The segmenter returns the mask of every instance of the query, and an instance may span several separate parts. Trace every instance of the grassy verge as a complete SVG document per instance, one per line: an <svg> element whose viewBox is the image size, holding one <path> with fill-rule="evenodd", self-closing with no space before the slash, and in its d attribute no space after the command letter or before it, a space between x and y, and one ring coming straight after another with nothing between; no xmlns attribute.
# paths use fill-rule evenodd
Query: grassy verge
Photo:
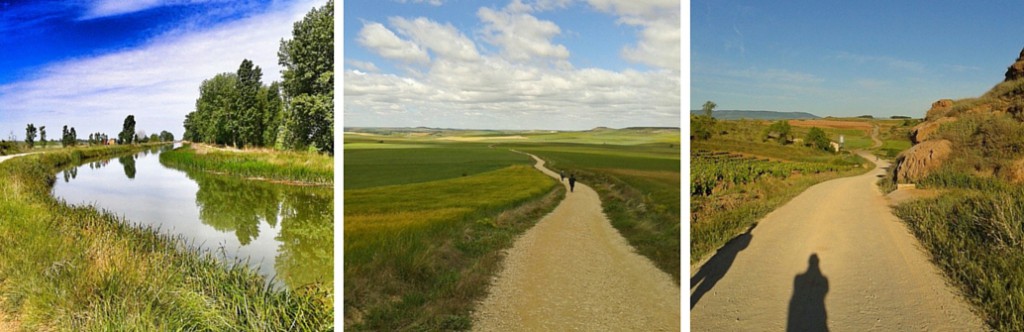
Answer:
<svg viewBox="0 0 1024 332"><path fill-rule="evenodd" d="M296 291L277 290L270 287L264 278L243 263L225 264L218 262L210 253L194 249L181 239L165 236L150 228L140 228L117 216L88 207L72 207L53 199L49 194L59 169L88 159L136 151L138 147L119 146L69 149L22 157L0 164L0 215L5 216L0 228L0 300L4 311L28 330L116 330L128 328L142 330L332 330L333 312L332 291L313 288Z"/></svg>
<svg viewBox="0 0 1024 332"><path fill-rule="evenodd" d="M951 189L938 198L913 201L896 207L895 212L907 224L949 279L958 286L972 304L983 312L983 317L992 329L1003 331L1024 331L1024 267L1021 263L1024 259L1024 188L1014 187L1003 190ZM986 187L987 183L967 187Z"/></svg>
<svg viewBox="0 0 1024 332"><path fill-rule="evenodd" d="M259 150L230 151L207 148L198 151L191 145L186 145L160 155L160 162L174 167L229 174L235 176L250 178L258 178L284 182L308 184L333 184L333 158L315 153L306 152Z"/></svg>
<svg viewBox="0 0 1024 332"><path fill-rule="evenodd" d="M603 209L613 225L639 253L652 260L659 268L673 276L676 281L680 281L680 190L679 149L678 144L651 144L630 146L554 143L539 145L515 145L517 149L535 154L544 159L547 167L557 172L563 169L567 174L574 173L579 180L595 189L601 198Z"/></svg>
<svg viewBox="0 0 1024 332"><path fill-rule="evenodd" d="M357 331L440 330L462 330L470 328L472 307L485 296L491 278L500 266L501 250L511 246L515 238L557 205L565 191L552 179L525 165L513 166L469 176L426 182L345 190L345 268L345 329Z"/></svg>

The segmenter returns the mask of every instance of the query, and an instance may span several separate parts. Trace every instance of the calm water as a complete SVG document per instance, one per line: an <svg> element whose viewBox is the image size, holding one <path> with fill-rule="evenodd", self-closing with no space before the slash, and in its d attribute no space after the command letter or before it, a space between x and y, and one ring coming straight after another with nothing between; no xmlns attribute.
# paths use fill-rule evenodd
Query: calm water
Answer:
<svg viewBox="0 0 1024 332"><path fill-rule="evenodd" d="M162 165L158 154L171 148L167 146L130 155L90 162L59 172L52 195L71 204L91 205L124 217L134 223L153 226L168 234L179 235L198 246L215 251L219 257L230 259L246 259L265 276L276 276L279 282L295 289L318 281L333 282L333 190L328 187L302 187L273 184L260 181L243 180L204 172L178 170Z"/></svg>

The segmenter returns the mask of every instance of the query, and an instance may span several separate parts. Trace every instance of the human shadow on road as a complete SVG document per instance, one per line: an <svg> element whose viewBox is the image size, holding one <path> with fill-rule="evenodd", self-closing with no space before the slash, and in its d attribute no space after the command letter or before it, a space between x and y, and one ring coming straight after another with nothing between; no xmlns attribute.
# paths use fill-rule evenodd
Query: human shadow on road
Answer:
<svg viewBox="0 0 1024 332"><path fill-rule="evenodd" d="M730 268L739 252L747 248L751 241L752 237L751 232L757 224L749 228L746 232L728 242L720 249L716 253L713 257L708 260L690 280L691 291L696 286L695 292L691 293L690 308L693 309L696 304L704 294L711 290L717 282L721 280Z"/></svg>
<svg viewBox="0 0 1024 332"><path fill-rule="evenodd" d="M794 288L792 297L789 304L787 331L828 331L825 303L825 297L829 289L828 279L822 273L819 266L819 259L816 253L810 256L808 269L805 273L797 275L794 279Z"/></svg>

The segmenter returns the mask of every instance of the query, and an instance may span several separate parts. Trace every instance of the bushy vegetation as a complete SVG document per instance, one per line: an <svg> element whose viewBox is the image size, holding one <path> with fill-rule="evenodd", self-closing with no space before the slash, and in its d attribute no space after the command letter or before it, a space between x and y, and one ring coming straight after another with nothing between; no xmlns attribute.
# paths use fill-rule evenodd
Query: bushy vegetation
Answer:
<svg viewBox="0 0 1024 332"><path fill-rule="evenodd" d="M141 228L115 215L88 207L73 207L53 199L50 194L55 175L61 168L94 158L122 153L134 153L139 147L117 146L69 149L22 157L0 164L0 215L4 216L0 231L0 308L27 330L75 330L80 331L133 329L144 330L306 330L319 331L332 329L333 305L331 292L314 288L292 291L276 289L263 277L243 263L221 264L211 253L195 250L181 239L168 237L151 228Z"/></svg>
<svg viewBox="0 0 1024 332"><path fill-rule="evenodd" d="M815 148L820 150L827 151L832 151L831 142L826 135L824 131L816 127L812 127L809 131L804 140L804 144Z"/></svg>
<svg viewBox="0 0 1024 332"><path fill-rule="evenodd" d="M17 154L22 152L23 150L21 146L18 142L10 141L0 141L0 156Z"/></svg>
<svg viewBox="0 0 1024 332"><path fill-rule="evenodd" d="M530 227L559 202L564 190L557 182L526 165L516 165L470 176L418 183L345 190L344 232L345 274L345 329L358 331L429 330L464 330L470 328L472 307L484 297L491 277L499 266L502 249L510 247L516 236Z"/></svg>
<svg viewBox="0 0 1024 332"><path fill-rule="evenodd" d="M765 129L761 139L765 141L772 140L777 142L780 144L786 144L790 142L792 138L791 135L791 127L787 120L781 120L773 123Z"/></svg>
<svg viewBox="0 0 1024 332"><path fill-rule="evenodd" d="M200 154L190 145L185 145L176 149L161 153L160 158L161 163L175 167L218 173L224 173L234 176L249 178L257 178L294 183L315 184L333 184L333 158L307 152L267 151L250 150L238 151L230 151L207 148Z"/></svg>
<svg viewBox="0 0 1024 332"><path fill-rule="evenodd" d="M184 122L186 140L239 147L258 147L269 146L301 150L310 148L333 155L333 1L328 1L324 7L314 9L293 26L293 39L282 41L279 53L279 64L284 67L283 82L263 86L261 68L248 59L243 59L236 72L219 74L201 84L195 111L188 114Z"/></svg>
<svg viewBox="0 0 1024 332"><path fill-rule="evenodd" d="M969 185L970 179L962 178L958 182L961 187L985 188L981 190L953 190L937 198L911 202L898 206L895 210L896 214L905 221L949 278L953 280L975 306L982 309L985 320L994 329L1001 331L1024 331L1024 265L1020 264L1024 256L1024 190L1020 187L1007 188L983 180L979 183ZM1000 186L1002 190L991 190Z"/></svg>
<svg viewBox="0 0 1024 332"><path fill-rule="evenodd" d="M697 150L691 153L691 190L690 195L691 229L690 244L691 264L701 260L765 215L812 185L829 179L862 173L868 169L861 166L863 160L857 156L845 154L837 156L820 151L816 152L832 158L821 161L794 161L772 160L744 156L725 151ZM791 146L787 149L797 150L806 148Z"/></svg>

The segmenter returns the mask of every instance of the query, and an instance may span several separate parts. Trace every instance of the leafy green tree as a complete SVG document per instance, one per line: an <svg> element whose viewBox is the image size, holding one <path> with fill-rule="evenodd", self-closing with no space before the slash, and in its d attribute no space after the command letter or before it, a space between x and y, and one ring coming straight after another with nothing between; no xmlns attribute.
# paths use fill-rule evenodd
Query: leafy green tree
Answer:
<svg viewBox="0 0 1024 332"><path fill-rule="evenodd" d="M134 115L128 115L123 123L123 128L118 137L118 144L132 144L134 140L135 129L136 123Z"/></svg>
<svg viewBox="0 0 1024 332"><path fill-rule="evenodd" d="M185 122L186 136L190 141L225 145L234 143L235 120L237 116L233 113L233 106L237 99L236 87L237 77L236 73L221 73L208 80L204 80L200 87L200 96L196 102L196 110L188 115Z"/></svg>
<svg viewBox="0 0 1024 332"><path fill-rule="evenodd" d="M713 110L717 107L717 106L718 105L711 101L706 101L706 102L703 106L703 112L705 116L712 117Z"/></svg>
<svg viewBox="0 0 1024 332"><path fill-rule="evenodd" d="M283 41L278 53L279 64L284 66L282 87L290 102L287 106L289 110L285 125L288 132L286 136L286 145L296 148L312 145L322 152L333 153L333 140L334 40L333 35L334 28L333 1L328 1L325 6L311 11L300 21L293 25L292 39Z"/></svg>
<svg viewBox="0 0 1024 332"><path fill-rule="evenodd" d="M805 138L805 144L814 148L826 151L832 151L831 146L831 141L822 129L816 127L812 127L809 131Z"/></svg>
<svg viewBox="0 0 1024 332"><path fill-rule="evenodd" d="M262 135L262 141L264 146L273 146L277 145L280 130L281 131L284 103L282 99L280 83L274 80L265 90L266 98L265 110L263 115L264 129Z"/></svg>
<svg viewBox="0 0 1024 332"><path fill-rule="evenodd" d="M266 93L261 82L262 73L260 67L254 65L252 61L244 58L237 72L235 110L240 114L237 118L237 136L232 142L237 146L262 146L264 123L265 97L260 95Z"/></svg>
<svg viewBox="0 0 1024 332"><path fill-rule="evenodd" d="M69 145L72 146L76 146L77 144L77 135L76 131L74 127L71 127L69 133Z"/></svg>
<svg viewBox="0 0 1024 332"><path fill-rule="evenodd" d="M35 139L37 135L37 128L31 123L27 125L26 130L26 136L25 141L26 143L29 148L33 148L34 146Z"/></svg>
<svg viewBox="0 0 1024 332"><path fill-rule="evenodd" d="M46 136L46 132L45 130L46 126L41 126L39 127L40 137L40 142L44 148L46 147L47 143Z"/></svg>
<svg viewBox="0 0 1024 332"><path fill-rule="evenodd" d="M160 141L167 142L173 142L174 138L173 134L167 131L161 131L160 135L159 136Z"/></svg>
<svg viewBox="0 0 1024 332"><path fill-rule="evenodd" d="M774 123L767 128L763 134L763 140L774 140L782 144L787 144L791 139L791 128L787 121L781 120Z"/></svg>
<svg viewBox="0 0 1024 332"><path fill-rule="evenodd" d="M703 107L703 115L691 116L691 137L697 139L706 140L711 138L715 123L715 120L712 115L713 110L717 105L711 101L707 101Z"/></svg>

